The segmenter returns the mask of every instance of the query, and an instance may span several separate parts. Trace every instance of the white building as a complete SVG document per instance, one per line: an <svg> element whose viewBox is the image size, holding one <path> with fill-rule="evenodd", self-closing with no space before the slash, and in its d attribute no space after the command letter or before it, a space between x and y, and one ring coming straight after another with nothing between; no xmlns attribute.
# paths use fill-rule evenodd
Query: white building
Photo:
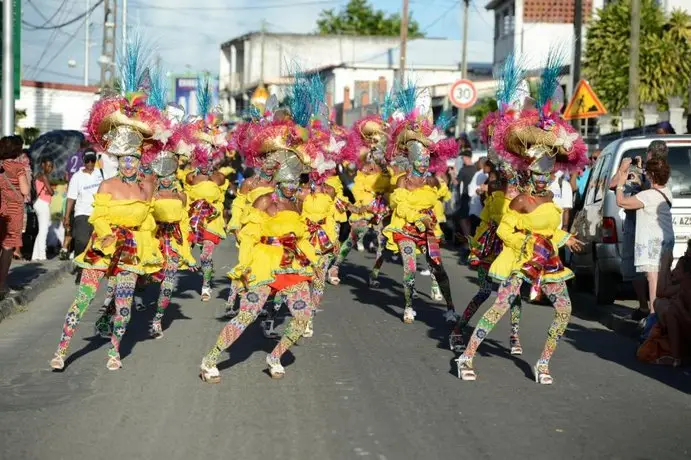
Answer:
<svg viewBox="0 0 691 460"><path fill-rule="evenodd" d="M56 83L42 82L23 80L21 86L19 99L15 101L15 109L26 111L26 117L18 122L21 127L33 127L38 128L42 134L54 130L83 130L84 125L87 120L91 107L98 98L98 87Z"/></svg>
<svg viewBox="0 0 691 460"><path fill-rule="evenodd" d="M220 61L220 99L227 117L240 114L247 106L252 93L263 81L270 93L283 97L283 88L292 82L291 76L297 66L307 73L319 72L325 82L327 105L336 109L338 119L342 122L343 112L379 101L399 78L400 52L400 40L395 37L338 36L251 33L224 43L221 47ZM438 39L413 39L407 45L406 75L420 87L434 87L438 105L444 105L449 86L460 77L461 41ZM488 47L484 44L470 42L468 47L469 77L479 81L491 80L491 56L481 52Z"/></svg>

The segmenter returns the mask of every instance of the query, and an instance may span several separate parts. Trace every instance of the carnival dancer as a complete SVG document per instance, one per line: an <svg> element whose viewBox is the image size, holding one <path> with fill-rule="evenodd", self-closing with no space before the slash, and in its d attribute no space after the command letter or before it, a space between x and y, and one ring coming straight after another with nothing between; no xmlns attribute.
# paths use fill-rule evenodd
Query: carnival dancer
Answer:
<svg viewBox="0 0 691 460"><path fill-rule="evenodd" d="M480 122L478 129L483 143L488 146L488 158L496 166L497 182L489 181L489 192L480 217L481 221L473 238L469 240L470 251L468 262L470 266L477 269L479 288L461 315L450 336L450 349L461 354L465 347L463 332L478 309L490 296L494 285L488 273L492 263L503 249L503 242L497 235L497 229L512 200L520 193L519 188L522 183L520 179L524 174L517 172L510 163L500 158L492 147L492 138L497 122L502 119L513 119L519 111L527 94L522 89L526 72L521 59L510 54L505 61L499 79L499 84L496 96L498 103L498 110L489 114ZM521 310L520 295L511 306L511 331L510 342L512 355L522 355L522 349L518 335L518 324Z"/></svg>
<svg viewBox="0 0 691 460"><path fill-rule="evenodd" d="M194 171L188 174L185 180L185 191L188 197L190 224L192 231L190 235L190 243L201 246L201 254L199 259L202 276L201 300L205 302L210 300L212 294L213 262L213 253L215 248L226 236L223 212L225 193L229 185L225 176L217 170L224 157L228 145L225 134L219 131L220 119L218 114L211 111L209 83L207 78L198 83L197 95L200 119L193 124L196 130L195 137L197 141L191 159L191 165Z"/></svg>
<svg viewBox="0 0 691 460"><path fill-rule="evenodd" d="M330 284L336 285L340 283L339 272L340 265L345 261L353 246L359 242L370 228L377 230L377 240L380 241L381 225L385 217L390 214L390 209L384 196L389 192L390 179L385 167L386 162L384 152L386 145L385 123L380 115L371 115L355 123L348 138L347 144L345 148L349 157L358 158L360 166L355 178L352 191L355 201L350 218L351 231L349 237L342 245L340 251L328 273L328 280ZM384 250L380 246L379 251Z"/></svg>
<svg viewBox="0 0 691 460"><path fill-rule="evenodd" d="M119 162L118 176L104 181L99 188L94 198L94 210L89 220L95 229L86 250L75 259L75 264L83 269L79 287L74 301L67 313L59 345L51 364L52 369L60 370L64 368L68 348L79 322L96 293L101 279L105 276L115 276L115 305L114 324L107 364L109 371L121 368L119 349L130 319L132 300L137 276L159 272L163 261L161 253L153 234L155 223L152 213L153 182L137 183L141 152L154 152L160 149L165 140L161 138L155 139L153 134L165 132L165 121L156 108L144 105L145 95L135 92L143 74L137 69L124 69L122 87L127 92L125 97L116 97L99 100L93 107L87 125L87 136L94 146L103 152L116 156Z"/></svg>
<svg viewBox="0 0 691 460"><path fill-rule="evenodd" d="M561 228L561 210L554 204L552 195L548 188L553 170L576 171L587 162L585 145L579 135L560 117L559 106L554 99L560 62L551 51L538 91L537 110L523 110L516 119L500 119L495 127L492 144L499 157L511 163L517 170L529 170L528 189L512 200L497 229L497 234L503 242L503 250L490 266L490 276L501 283L495 304L483 315L474 331L465 351L457 360L459 379L475 381L476 375L473 366L473 358L480 344L510 307L517 296L524 281L532 284L531 299L541 290L553 303L555 313L542 354L534 368L535 381L540 384L553 384L553 379L549 370L549 363L557 345L569 322L571 311L571 303L565 282L575 275L561 264L557 250L565 245L573 251L580 251L582 243Z"/></svg>
<svg viewBox="0 0 691 460"><path fill-rule="evenodd" d="M442 264L439 242L442 233L439 224L440 217L434 212L438 209L438 180L428 172L431 166L437 169L456 153L457 145L454 139L443 139L444 126L434 127L428 119L430 115L427 94L418 94L412 85L400 90L399 98L409 101L399 104L400 109L392 117L387 154L389 161L399 155L407 155L411 164L411 171L399 179L396 188L391 196L393 212L390 223L384 230L388 248L401 254L403 266L403 278L405 301L403 321L411 324L414 320L413 297L416 267L416 253L424 253L447 304L446 321L455 322L457 317L451 296L448 276ZM415 107L415 100L419 105Z"/></svg>
<svg viewBox="0 0 691 460"><path fill-rule="evenodd" d="M257 317L268 297L273 293L284 297L292 316L280 341L266 360L271 378L282 378L286 372L281 364L281 356L304 334L313 311L311 294L309 285L313 277L313 266L319 260L309 240L309 234L300 213L300 204L297 199L300 176L304 170L305 162L301 153L302 135L296 127L285 124L268 124L253 139L250 150L260 156L266 155L281 165L274 177L277 185L273 194L260 197L254 204L243 231L238 264L229 275L232 279L241 281L246 287L241 296L239 313L223 329L215 345L203 359L201 365L201 379L208 383L219 383L220 375L216 365L220 354L234 343L237 339Z"/></svg>

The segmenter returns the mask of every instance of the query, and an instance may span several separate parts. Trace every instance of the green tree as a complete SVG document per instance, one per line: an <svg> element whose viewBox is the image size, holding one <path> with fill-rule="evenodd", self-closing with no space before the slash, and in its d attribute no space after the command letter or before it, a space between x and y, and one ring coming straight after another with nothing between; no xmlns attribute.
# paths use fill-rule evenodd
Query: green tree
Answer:
<svg viewBox="0 0 691 460"><path fill-rule="evenodd" d="M473 107L469 110L468 115L475 118L474 127L477 127L482 120L490 113L495 111L498 109L497 102L496 98L492 97L488 97L479 100Z"/></svg>
<svg viewBox="0 0 691 460"><path fill-rule="evenodd" d="M691 16L681 11L674 11L668 19L654 0L641 0L640 65L640 79L639 98L641 103L657 103L661 109L667 108L667 98L671 96L682 96L686 93L691 75ZM630 33L630 0L620 0L611 3L599 10L588 26L587 39L584 54L584 73L610 113L616 114L628 105Z"/></svg>
<svg viewBox="0 0 691 460"><path fill-rule="evenodd" d="M366 0L350 0L344 9L337 11L330 9L322 11L317 21L317 32L322 35L334 35L338 34L349 35L392 36L400 35L401 17L398 13L387 15L383 10L377 10ZM412 19L412 13L408 25L408 34L410 38L417 38L425 36L418 23Z"/></svg>

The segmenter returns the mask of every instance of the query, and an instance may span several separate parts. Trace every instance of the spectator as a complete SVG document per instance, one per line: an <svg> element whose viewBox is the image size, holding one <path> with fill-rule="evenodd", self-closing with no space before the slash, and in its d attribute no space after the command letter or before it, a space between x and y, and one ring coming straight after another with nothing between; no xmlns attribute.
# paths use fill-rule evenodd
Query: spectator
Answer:
<svg viewBox="0 0 691 460"><path fill-rule="evenodd" d="M562 230L568 231L571 211L573 207L573 191L570 182L564 176L563 172L559 171L555 173L554 178L549 188L553 195L553 201L562 211Z"/></svg>
<svg viewBox="0 0 691 460"><path fill-rule="evenodd" d="M462 237L461 240L461 262L464 263L468 249L467 237L472 236L471 229L472 225L469 217L470 205L470 190L472 181L477 171L477 167L472 163L472 153L469 149L465 148L461 150L462 166L455 181L455 185L458 185L459 193L459 199L457 219Z"/></svg>
<svg viewBox="0 0 691 460"><path fill-rule="evenodd" d="M648 312L653 314L657 290L658 273L660 270L662 254L673 249L675 239L672 221L672 194L666 186L670 175L670 167L664 159L655 156L646 162L646 173L650 182L650 189L642 191L630 197L624 197L624 189L627 179L626 175L620 175L616 191L617 204L621 207L628 210L636 210L634 265L637 273L646 273L649 296ZM623 159L621 168L628 168L632 159Z"/></svg>
<svg viewBox="0 0 691 460"><path fill-rule="evenodd" d="M8 136L0 139L0 191L0 299L4 298L10 290L7 286L7 280L15 249L22 246L22 229L24 218L24 206L26 197L30 196L30 184L27 178L25 165L17 159L22 153L23 141L20 136Z"/></svg>
<svg viewBox="0 0 691 460"><path fill-rule="evenodd" d="M592 154L589 160L589 163L584 169L578 176L576 180L578 196L582 199L585 195L585 190L591 172L600 155L600 150L595 150Z"/></svg>
<svg viewBox="0 0 691 460"><path fill-rule="evenodd" d="M65 169L66 178L68 182L71 180L72 176L78 172L83 166L83 155L86 150L91 148L90 143L85 139L83 139L80 144L80 148L75 152L69 156Z"/></svg>
<svg viewBox="0 0 691 460"><path fill-rule="evenodd" d="M80 254L85 250L94 227L88 222L93 210L94 196L104 178L103 171L95 169L97 156L93 150L86 150L83 156L83 168L72 177L68 186L66 211L64 218L64 226L70 231L73 240L75 256Z"/></svg>
<svg viewBox="0 0 691 460"><path fill-rule="evenodd" d="M657 125L656 134L661 135L672 135L676 134L676 132L672 126L668 121L665 121L661 122Z"/></svg>
<svg viewBox="0 0 691 460"><path fill-rule="evenodd" d="M683 288L691 283L691 239L684 254L678 261L676 267L672 270L673 255L671 251L667 251L662 257L661 268L658 281L657 296L655 307L656 322L652 327L648 336L637 352L638 359L648 363L677 366L691 362L691 291Z"/></svg>
<svg viewBox="0 0 691 460"><path fill-rule="evenodd" d="M636 211L624 209L625 216L623 225L622 262L622 277L625 282L631 282L639 303L639 308L633 312L631 319L638 321L645 319L649 314L647 287L647 282L642 273L637 273L634 264L634 260L636 225ZM642 161L641 157L636 157L633 162L629 159L623 161L619 169L610 182L610 188L615 189L621 180L625 180L625 185L623 191L625 197L630 197L649 187L643 175ZM658 140L650 143L646 153L646 159L659 158L667 160L668 150L666 143Z"/></svg>
<svg viewBox="0 0 691 460"><path fill-rule="evenodd" d="M481 157L476 164L476 171L472 178L468 187L469 204L468 209L468 215L470 222L470 236L474 235L477 228L481 221L480 217L483 207L483 203L481 197L483 193L483 187L488 178L488 174L491 168L488 164L487 157Z"/></svg>
<svg viewBox="0 0 691 460"><path fill-rule="evenodd" d="M45 158L40 161L40 169L39 173L34 180L34 189L36 194L36 198L33 205L38 221L38 232L35 241L31 261L43 261L47 259L46 252L48 236L48 232L51 224L51 216L50 205L54 192L49 179L50 175L53 170L53 160Z"/></svg>
<svg viewBox="0 0 691 460"><path fill-rule="evenodd" d="M30 210L33 213L33 208L30 208L31 200L31 195L25 197L25 209L22 228L23 240L22 246L26 245L30 248L32 247L31 239L33 234L33 230L35 230L35 225L29 225L28 219ZM24 165L28 184L31 184L33 175L32 172L32 167L28 149L23 149L22 154L16 159ZM20 247L15 248L14 259L19 261L23 258ZM26 237L29 236L29 241L31 244L27 244ZM35 218L31 222L35 224ZM29 230L29 234L27 236L27 230Z"/></svg>

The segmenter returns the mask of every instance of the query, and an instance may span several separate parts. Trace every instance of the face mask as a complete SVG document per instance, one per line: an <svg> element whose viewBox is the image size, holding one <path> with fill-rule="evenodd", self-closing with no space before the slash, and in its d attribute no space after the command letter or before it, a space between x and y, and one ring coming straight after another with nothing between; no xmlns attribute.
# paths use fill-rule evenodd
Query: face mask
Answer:
<svg viewBox="0 0 691 460"><path fill-rule="evenodd" d="M134 181L136 179L140 164L140 160L136 157L127 155L129 156L120 157L119 162L119 172L120 177L129 181Z"/></svg>

